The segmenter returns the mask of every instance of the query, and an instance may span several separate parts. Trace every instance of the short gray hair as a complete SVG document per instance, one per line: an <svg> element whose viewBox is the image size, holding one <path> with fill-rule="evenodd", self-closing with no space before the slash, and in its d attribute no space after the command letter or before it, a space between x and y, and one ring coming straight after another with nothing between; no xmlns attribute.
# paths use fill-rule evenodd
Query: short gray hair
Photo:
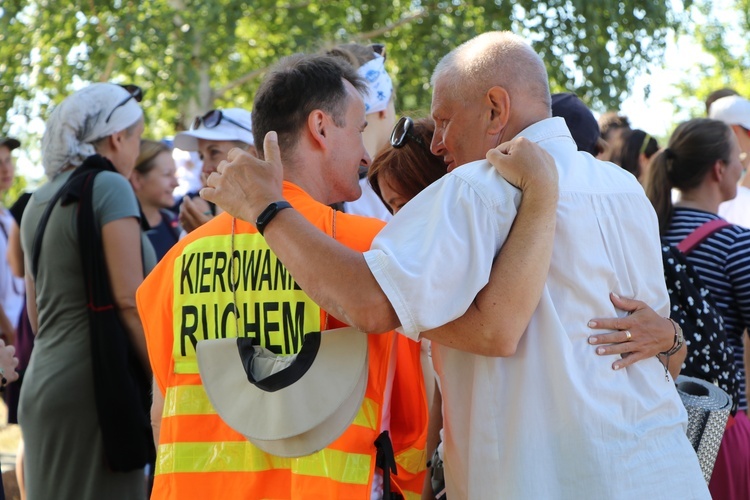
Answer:
<svg viewBox="0 0 750 500"><path fill-rule="evenodd" d="M508 31L494 31L479 35L461 45L443 57L434 70L431 81L433 88L439 79L448 85L448 90L453 98L464 99L483 94L493 86L503 87L511 96L523 95L527 98L544 104L549 111L551 104L548 78L545 66L538 54L520 37Z"/></svg>

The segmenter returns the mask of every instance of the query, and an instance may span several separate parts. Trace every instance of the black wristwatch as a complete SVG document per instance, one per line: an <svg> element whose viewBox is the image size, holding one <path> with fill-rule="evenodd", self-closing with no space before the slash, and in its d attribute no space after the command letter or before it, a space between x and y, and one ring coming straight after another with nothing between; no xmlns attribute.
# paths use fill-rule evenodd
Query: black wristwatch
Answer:
<svg viewBox="0 0 750 500"><path fill-rule="evenodd" d="M268 205L260 214L256 220L255 226L260 234L263 235L266 225L282 210L288 208L292 208L292 206L289 202L281 200L283 201L274 202Z"/></svg>

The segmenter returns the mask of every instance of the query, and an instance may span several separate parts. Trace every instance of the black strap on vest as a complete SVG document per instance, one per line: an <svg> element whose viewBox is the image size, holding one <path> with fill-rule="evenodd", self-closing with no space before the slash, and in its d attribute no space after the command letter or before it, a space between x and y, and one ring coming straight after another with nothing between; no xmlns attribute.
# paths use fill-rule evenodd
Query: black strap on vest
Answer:
<svg viewBox="0 0 750 500"><path fill-rule="evenodd" d="M383 474L383 500L396 500L404 498L400 493L391 491L391 474L397 475L397 468L392 443L389 436L389 432L386 430L381 433L375 441L374 444L377 450L376 459L376 466L382 470Z"/></svg>
<svg viewBox="0 0 750 500"><path fill-rule="evenodd" d="M308 371L316 357L321 343L321 332L310 332L304 336L303 344L294 361L288 367L258 381L252 374L253 359L259 354L254 338L237 337L237 344L239 353L248 381L259 388L267 392L274 392L287 387L295 383Z"/></svg>

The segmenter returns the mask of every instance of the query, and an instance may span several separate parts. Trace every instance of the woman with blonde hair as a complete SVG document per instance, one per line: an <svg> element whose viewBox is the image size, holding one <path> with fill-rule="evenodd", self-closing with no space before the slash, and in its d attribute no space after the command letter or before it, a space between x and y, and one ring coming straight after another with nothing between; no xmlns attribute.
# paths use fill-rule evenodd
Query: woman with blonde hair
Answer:
<svg viewBox="0 0 750 500"><path fill-rule="evenodd" d="M150 140L141 140L139 153L134 170L131 175L130 180L141 207L142 213L141 225L153 246L158 260L179 240L180 230L178 220L169 209L174 205L173 192L178 185L176 174L176 166L171 153L171 148L163 142Z"/></svg>

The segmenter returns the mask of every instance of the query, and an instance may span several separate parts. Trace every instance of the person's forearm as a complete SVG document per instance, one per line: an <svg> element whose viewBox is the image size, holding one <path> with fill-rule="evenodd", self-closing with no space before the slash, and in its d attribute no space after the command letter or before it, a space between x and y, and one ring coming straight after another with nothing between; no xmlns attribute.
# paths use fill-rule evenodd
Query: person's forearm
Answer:
<svg viewBox="0 0 750 500"><path fill-rule="evenodd" d="M425 449L428 461L432 460L436 449L440 441L440 431L443 427L442 408L442 398L437 382L434 387L433 405L430 411L427 437ZM435 499L431 483L431 470L428 468L423 486L422 500Z"/></svg>
<svg viewBox="0 0 750 500"><path fill-rule="evenodd" d="M514 354L518 344L539 302L548 273L554 238L557 200L556 191L530 188L524 194L517 215L507 239L493 265L490 280L463 316L441 327L422 333L424 338L461 350L487 356L509 356Z"/></svg>
<svg viewBox="0 0 750 500"><path fill-rule="evenodd" d="M14 276L21 278L24 276L24 256L20 241L19 229L17 224L13 224L8 239L7 258L9 266Z"/></svg>
<svg viewBox="0 0 750 500"><path fill-rule="evenodd" d="M287 209L281 211L266 227L264 235L269 246L288 270L302 290L322 308L345 323L368 333L380 333L394 329L400 324L396 313L369 269L363 255L342 245L313 226L295 209Z"/></svg>
<svg viewBox="0 0 750 500"><path fill-rule="evenodd" d="M0 334L4 336L7 345L15 345L15 338L16 332L12 322L6 314L2 306L0 306Z"/></svg>
<svg viewBox="0 0 750 500"><path fill-rule="evenodd" d="M36 302L35 285L34 281L30 274L26 272L25 276L26 298L26 303L27 313L33 334L36 335L38 331L38 311ZM25 269L29 269L28 262Z"/></svg>

